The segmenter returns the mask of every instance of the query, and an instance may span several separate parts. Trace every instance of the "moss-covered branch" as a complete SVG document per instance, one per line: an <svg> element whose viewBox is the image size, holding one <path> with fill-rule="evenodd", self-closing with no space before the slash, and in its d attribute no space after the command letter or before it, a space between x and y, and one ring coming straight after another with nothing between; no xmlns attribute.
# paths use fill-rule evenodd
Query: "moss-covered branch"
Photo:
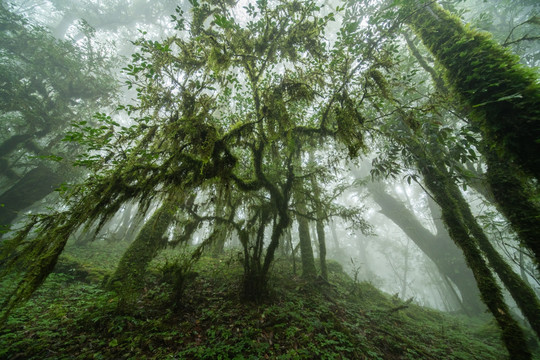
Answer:
<svg viewBox="0 0 540 360"><path fill-rule="evenodd" d="M406 0L403 5L404 20L417 34L439 63L447 70L446 79L453 89L473 110L472 120L488 142L493 151L498 151L507 159L513 160L529 174L540 180L540 136L540 84L533 70L519 64L519 59L494 41L488 34L480 32L462 24L460 20L441 7L433 1L417 0Z"/></svg>

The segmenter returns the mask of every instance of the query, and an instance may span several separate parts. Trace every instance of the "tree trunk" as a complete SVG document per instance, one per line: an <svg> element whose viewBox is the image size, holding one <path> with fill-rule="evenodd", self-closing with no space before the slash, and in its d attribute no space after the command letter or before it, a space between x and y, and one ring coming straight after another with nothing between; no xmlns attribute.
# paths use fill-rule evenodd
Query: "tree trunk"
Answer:
<svg viewBox="0 0 540 360"><path fill-rule="evenodd" d="M485 308L480 299L480 295L472 271L468 268L462 253L456 245L448 235L446 229L439 229L438 235L434 235L422 226L422 225L410 211L399 201L385 192L381 187L376 184L369 184L370 193L373 198L381 208L381 213L387 217L403 230L403 231L420 249L423 253L431 259L443 277L449 278L457 287L460 293L465 312L470 315L474 315L482 312Z"/></svg>
<svg viewBox="0 0 540 360"><path fill-rule="evenodd" d="M307 209L304 196L302 192L304 190L300 185L295 193L297 217L300 244L302 267L302 276L305 278L315 278L317 273L315 266L315 263L309 230L309 224L307 219L303 216L307 214Z"/></svg>
<svg viewBox="0 0 540 360"><path fill-rule="evenodd" d="M331 220L329 224L332 235L333 242L336 249L340 249L339 239L338 238L336 229L336 225L334 220Z"/></svg>
<svg viewBox="0 0 540 360"><path fill-rule="evenodd" d="M531 250L536 261L537 268L540 272L540 207L533 200L531 202L532 194L528 193L527 189L522 180L518 175L516 169L500 159L498 155L491 151L487 150L482 153L484 153L488 167L486 175L492 192L495 198L498 210L507 218L520 240L522 245Z"/></svg>
<svg viewBox="0 0 540 360"><path fill-rule="evenodd" d="M317 220L316 223L317 236L319 244L319 256L321 272L321 277L327 280L328 278L328 273L326 261L326 244L324 226L322 220Z"/></svg>
<svg viewBox="0 0 540 360"><path fill-rule="evenodd" d="M533 195L529 192L523 175L519 175L519 168L501 157L498 151L492 150L485 140L484 145L479 148L487 163L488 169L484 179L482 175L478 174L479 178L468 179L467 183L481 194L489 201L496 205L499 211L507 218L523 245L529 248L534 254L538 270L540 270L540 242L536 235L540 233L540 207L532 199ZM414 44L405 33L405 38L413 55L431 76L436 85L437 90L447 98L448 90L442 79L435 70L428 65ZM466 107L457 106L459 113L466 117L471 118L474 122L474 117ZM468 164L467 170L477 172L473 165Z"/></svg>
<svg viewBox="0 0 540 360"><path fill-rule="evenodd" d="M227 227L222 223L218 221L214 221L214 231L216 232L216 236L214 241L212 245L212 253L215 257L223 254L226 240L227 239L228 231ZM215 205L214 216L217 218L222 218L225 214L226 201L225 201L222 187L219 187L214 201Z"/></svg>
<svg viewBox="0 0 540 360"><path fill-rule="evenodd" d="M513 160L528 173L540 181L540 141L540 85L537 81L535 72L521 65L518 58L500 45L486 34L465 27L458 18L453 16L433 1L408 0L403 4L404 20L415 32L441 65L447 70L446 78L454 90L472 110L470 119L488 144L495 147L492 151L498 151L506 161Z"/></svg>
<svg viewBox="0 0 540 360"><path fill-rule="evenodd" d="M512 359L532 359L522 330L517 323L510 315L509 309L505 302L500 288L477 247L475 239L470 237L468 227L463 218L462 208L454 197L455 193L448 188L455 185L447 175L442 173L433 162L418 158L418 167L423 175L426 186L442 209L442 218L446 225L450 235L455 242L462 250L468 265L473 273L479 288L482 299L496 320L502 331L502 337Z"/></svg>
<svg viewBox="0 0 540 360"><path fill-rule="evenodd" d="M124 303L129 304L135 299L136 293L143 285L147 266L160 250L166 246L166 240L162 238L169 225L174 218L175 213L174 208L174 204L171 200L167 200L159 207L145 224L135 239L131 244L122 257L114 273L109 280L107 286L109 289L117 291L122 298Z"/></svg>
<svg viewBox="0 0 540 360"><path fill-rule="evenodd" d="M452 186L448 190L454 198L460 209L461 214L465 223L476 240L480 248L503 283L537 335L540 339L540 302L532 289L510 266L493 246L476 220L471 212L469 207L456 185Z"/></svg>
<svg viewBox="0 0 540 360"><path fill-rule="evenodd" d="M321 204L321 195L319 186L316 179L313 176L311 179L311 183L315 200L316 212L317 217L316 222L316 232L319 245L319 257L321 273L321 277L326 280L328 279L328 273L326 261L326 256L327 252L326 247L326 239L325 235L324 226L325 213L323 211L323 204Z"/></svg>

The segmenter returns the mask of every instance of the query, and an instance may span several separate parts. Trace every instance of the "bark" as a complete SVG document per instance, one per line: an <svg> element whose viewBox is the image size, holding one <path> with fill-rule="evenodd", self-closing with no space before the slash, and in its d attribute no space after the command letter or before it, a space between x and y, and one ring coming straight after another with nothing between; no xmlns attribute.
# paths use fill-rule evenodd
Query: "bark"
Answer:
<svg viewBox="0 0 540 360"><path fill-rule="evenodd" d="M448 190L454 198L460 209L464 221L472 235L478 243L479 247L503 283L537 335L540 339L540 302L532 289L510 266L493 246L476 220L470 210L470 208L458 188L454 184L453 188L449 186Z"/></svg>
<svg viewBox="0 0 540 360"><path fill-rule="evenodd" d="M523 174L519 175L520 170L516 165L502 158L499 153L491 148L485 141L483 146L479 149L486 160L488 170L485 175L479 173L471 163L467 164L467 170L479 174L475 177L467 180L468 184L484 196L488 201L492 202L507 219L518 236L523 246L529 248L534 255L538 270L540 270L540 241L536 235L540 233L540 207L532 200L533 194L529 191ZM436 71L428 65L412 41L404 34L406 40L413 55L424 69L430 74L438 90L445 98L448 94L448 89ZM475 120L469 108L458 104L458 112L463 116Z"/></svg>
<svg viewBox="0 0 540 360"><path fill-rule="evenodd" d="M488 168L486 175L492 192L496 200L496 204L498 209L509 221L513 229L517 234L522 245L531 250L536 261L537 269L540 270L540 206L532 200L532 195L524 184L523 179L519 177L518 172L509 164L501 160L496 153L489 151L484 151L485 156Z"/></svg>
<svg viewBox="0 0 540 360"><path fill-rule="evenodd" d="M317 236L319 244L319 256L321 272L321 277L327 280L328 278L328 273L326 261L326 244L324 226L322 220L317 220L316 224Z"/></svg>
<svg viewBox="0 0 540 360"><path fill-rule="evenodd" d="M502 331L502 337L512 359L532 359L522 330L517 323L510 315L509 309L503 298L502 292L476 244L476 240L469 235L469 229L463 217L462 208L455 197L455 192L448 189L453 185L449 177L441 172L433 162L418 158L418 166L424 177L425 185L430 191L442 210L442 217L454 242L462 249L467 263L473 273L479 288L482 299L496 320Z"/></svg>
<svg viewBox="0 0 540 360"><path fill-rule="evenodd" d="M214 224L214 231L216 235L214 242L212 245L212 252L214 256L217 256L223 254L228 233L227 227L221 222L215 221ZM214 201L215 203L214 216L217 218L221 218L225 215L226 211L226 201L225 201L222 187L219 187Z"/></svg>
<svg viewBox="0 0 540 360"><path fill-rule="evenodd" d="M328 280L328 273L326 261L326 256L327 252L326 247L326 238L324 228L324 223L325 215L323 211L323 206L321 203L321 192L316 179L313 176L311 179L311 183L315 200L316 212L317 217L316 222L316 232L319 245L319 257L321 273L321 278Z"/></svg>

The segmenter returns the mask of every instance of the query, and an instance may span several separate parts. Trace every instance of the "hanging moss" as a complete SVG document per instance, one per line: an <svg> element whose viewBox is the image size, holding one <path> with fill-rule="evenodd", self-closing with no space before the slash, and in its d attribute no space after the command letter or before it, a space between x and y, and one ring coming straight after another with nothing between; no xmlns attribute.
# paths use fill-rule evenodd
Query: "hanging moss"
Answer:
<svg viewBox="0 0 540 360"><path fill-rule="evenodd" d="M338 98L339 103L334 108L334 114L337 127L336 138L346 146L349 152L349 156L352 158L357 157L359 152L365 149L362 128L365 120L354 102L347 93L343 93Z"/></svg>
<svg viewBox="0 0 540 360"><path fill-rule="evenodd" d="M75 220L67 221L65 215L58 218L47 217L41 219L37 217L30 222L13 238L8 241L3 242L1 250L2 259L9 259L4 265L0 277L4 276L18 266L24 268L25 272L16 289L5 298L1 307L1 312L0 323L6 320L10 312L16 305L29 299L33 293L43 282L56 265L59 256L66 244L70 234L79 226ZM41 226L40 230L43 235L31 241L31 246L27 246L14 255L13 252L28 235L30 231L35 230L38 225ZM56 223L63 224L54 226Z"/></svg>
<svg viewBox="0 0 540 360"><path fill-rule="evenodd" d="M383 97L388 98L390 95L389 89L389 85L387 81L381 71L377 69L372 67L367 71L366 76L370 79L374 81L377 87L381 92L383 96Z"/></svg>
<svg viewBox="0 0 540 360"><path fill-rule="evenodd" d="M218 73L225 70L229 67L231 63L229 55L225 51L221 49L216 46L214 46L211 50L208 56L208 64L211 69Z"/></svg>
<svg viewBox="0 0 540 360"><path fill-rule="evenodd" d="M494 41L488 34L480 32L462 24L460 20L432 1L420 1L406 0L403 5L404 19L418 35L437 60L446 70L446 80L452 87L472 109L472 119L492 148L502 154L504 158L515 160L526 172L540 180L540 106L540 85L537 81L534 71L519 64L519 59Z"/></svg>

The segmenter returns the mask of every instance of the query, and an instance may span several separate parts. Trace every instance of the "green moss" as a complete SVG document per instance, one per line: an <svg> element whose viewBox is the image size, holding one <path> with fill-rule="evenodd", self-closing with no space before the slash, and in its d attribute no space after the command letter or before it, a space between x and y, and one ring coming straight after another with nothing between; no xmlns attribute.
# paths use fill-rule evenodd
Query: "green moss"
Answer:
<svg viewBox="0 0 540 360"><path fill-rule="evenodd" d="M423 151L416 143L412 147L417 157L418 167L424 178L425 185L441 208L442 218L452 239L463 252L467 264L473 272L482 300L486 305L497 322L502 332L502 338L513 359L530 359L531 355L522 330L516 321L511 317L509 309L503 297L501 289L483 257L479 247L485 252L487 244L483 243L483 231L474 227L472 216L457 187L444 167L438 166L436 162L431 159L429 153Z"/></svg>
<svg viewBox="0 0 540 360"><path fill-rule="evenodd" d="M540 157L533 155L540 153L540 101L540 85L533 70L519 64L519 59L494 41L488 34L480 32L462 24L460 20L433 2L417 1L406 1L404 6L406 22L411 26L438 61L446 70L446 80L452 87L473 110L472 119L490 145L496 149L506 158L513 160L532 176L540 180Z"/></svg>
<svg viewBox="0 0 540 360"><path fill-rule="evenodd" d="M187 284L182 303L176 310L171 311L169 297L173 289L160 281L160 275L155 271L163 265L164 257L157 258L149 272L148 292L141 298L140 307L119 313L116 295L98 289L94 285L63 278L60 274L52 275L32 300L14 313L7 325L0 333L0 357L7 358L18 354L26 359L64 359L113 358L162 359L173 358L206 359L289 358L410 359L472 360L478 358L489 360L504 360L508 355L498 339L499 331L482 319L471 319L451 316L394 299L368 284L359 283L359 296L351 296L349 290L353 281L343 273L329 272L331 286L317 286L291 275L292 263L278 260L269 279L273 288L271 299L256 306L238 301L239 280L242 273L242 264L227 257L220 258L203 257L194 269L200 274Z"/></svg>
<svg viewBox="0 0 540 360"><path fill-rule="evenodd" d="M530 249L534 255L536 260L537 268L540 269L540 241L538 237L540 233L540 207L538 203L534 201L534 192L527 186L526 181L519 173L518 169L499 158L495 152L486 149L484 152L488 168L486 174L489 184L497 203L499 209L510 222L515 232L517 233L522 245Z"/></svg>
<svg viewBox="0 0 540 360"><path fill-rule="evenodd" d="M170 199L158 208L139 233L122 257L115 272L108 281L107 287L117 292L127 307L135 301L138 296L137 292L143 287L147 266L157 254L159 250L166 246L166 240L163 239L163 235L174 217L175 213L174 203Z"/></svg>

